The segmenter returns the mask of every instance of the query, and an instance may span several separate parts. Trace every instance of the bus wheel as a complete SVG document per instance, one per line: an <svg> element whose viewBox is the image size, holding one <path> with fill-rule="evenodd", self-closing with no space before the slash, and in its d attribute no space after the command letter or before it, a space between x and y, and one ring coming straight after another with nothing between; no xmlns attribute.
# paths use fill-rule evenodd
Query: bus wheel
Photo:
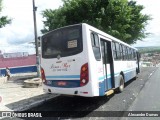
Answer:
<svg viewBox="0 0 160 120"><path fill-rule="evenodd" d="M118 88L118 92L123 92L124 88L124 79L122 75L120 75L120 83Z"/></svg>

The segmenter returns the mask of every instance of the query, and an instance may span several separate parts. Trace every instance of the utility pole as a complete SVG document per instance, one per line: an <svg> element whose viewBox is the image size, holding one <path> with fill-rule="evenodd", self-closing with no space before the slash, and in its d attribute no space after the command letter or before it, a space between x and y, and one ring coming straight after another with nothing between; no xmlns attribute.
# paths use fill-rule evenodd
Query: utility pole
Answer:
<svg viewBox="0 0 160 120"><path fill-rule="evenodd" d="M38 78L40 76L40 72L39 59L38 45L37 31L36 19L36 15L37 7L35 5L35 1L33 0L33 14L34 28L35 41L36 55L36 60L37 68L37 72Z"/></svg>

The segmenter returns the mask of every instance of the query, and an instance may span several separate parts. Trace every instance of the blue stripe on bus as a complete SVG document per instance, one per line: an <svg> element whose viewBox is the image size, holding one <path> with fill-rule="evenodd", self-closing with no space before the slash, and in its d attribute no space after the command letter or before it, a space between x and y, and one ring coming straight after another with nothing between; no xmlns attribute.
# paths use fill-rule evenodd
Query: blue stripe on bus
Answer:
<svg viewBox="0 0 160 120"><path fill-rule="evenodd" d="M132 68L134 69L130 69L123 72L125 73L126 72L133 72L131 71L136 70L136 68Z"/></svg>
<svg viewBox="0 0 160 120"><path fill-rule="evenodd" d="M124 74L128 72L133 72L131 71L135 70L135 68L133 69L126 70L125 69ZM99 77L98 80L104 80L105 78L105 76L101 76L103 77ZM111 74L109 74L108 73L107 78L110 78L111 76ZM119 73L115 73L114 76L119 75Z"/></svg>
<svg viewBox="0 0 160 120"><path fill-rule="evenodd" d="M111 76L110 78L107 78L108 84L108 89L109 89L113 88L111 80Z"/></svg>
<svg viewBox="0 0 160 120"><path fill-rule="evenodd" d="M100 81L102 82L99 82L99 96L104 96L105 92L105 88L104 84L105 86L104 81Z"/></svg>
<svg viewBox="0 0 160 120"><path fill-rule="evenodd" d="M71 88L80 87L80 80L47 80L45 84L46 85L52 87L66 88ZM61 82L61 84L58 83ZM65 82L65 86L64 84Z"/></svg>
<svg viewBox="0 0 160 120"><path fill-rule="evenodd" d="M99 80L104 80L105 78L105 76L101 76L103 77L99 77Z"/></svg>
<svg viewBox="0 0 160 120"><path fill-rule="evenodd" d="M62 76L46 76L46 78L79 78L80 80L80 75L66 75Z"/></svg>
<svg viewBox="0 0 160 120"><path fill-rule="evenodd" d="M135 73L136 72L132 71L136 69L132 69L124 71L125 82L129 81L131 78L132 76L133 78ZM104 85L106 84L104 84L106 80L105 77L104 77L103 81L99 82L99 96L104 96L105 95L105 91L107 91L103 88L105 88ZM112 78L107 78L108 84L108 89L111 89L112 88L111 79ZM115 75L119 74L120 73L116 73ZM99 77L102 78L103 78L103 77ZM107 74L107 76L108 76L108 75Z"/></svg>

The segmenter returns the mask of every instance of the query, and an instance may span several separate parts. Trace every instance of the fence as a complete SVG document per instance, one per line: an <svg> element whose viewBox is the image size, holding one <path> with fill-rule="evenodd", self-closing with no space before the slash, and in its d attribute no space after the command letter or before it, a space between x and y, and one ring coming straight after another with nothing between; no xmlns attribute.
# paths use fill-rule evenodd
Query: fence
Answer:
<svg viewBox="0 0 160 120"><path fill-rule="evenodd" d="M37 66L35 65L33 66L24 66L20 67L10 68L11 75L12 74L26 73L37 72ZM4 76L5 74L5 72L6 68L0 68L0 76Z"/></svg>

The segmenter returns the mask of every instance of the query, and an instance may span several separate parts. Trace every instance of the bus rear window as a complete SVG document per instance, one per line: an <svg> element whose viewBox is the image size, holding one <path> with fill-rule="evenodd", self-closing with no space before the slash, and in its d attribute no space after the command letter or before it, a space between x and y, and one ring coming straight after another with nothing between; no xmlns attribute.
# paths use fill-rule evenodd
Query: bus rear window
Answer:
<svg viewBox="0 0 160 120"><path fill-rule="evenodd" d="M74 55L79 53L82 52L82 30L81 25L76 25L78 26L73 26L59 29L51 32L47 34L42 37L42 57L45 58L55 58L59 56L62 57Z"/></svg>

